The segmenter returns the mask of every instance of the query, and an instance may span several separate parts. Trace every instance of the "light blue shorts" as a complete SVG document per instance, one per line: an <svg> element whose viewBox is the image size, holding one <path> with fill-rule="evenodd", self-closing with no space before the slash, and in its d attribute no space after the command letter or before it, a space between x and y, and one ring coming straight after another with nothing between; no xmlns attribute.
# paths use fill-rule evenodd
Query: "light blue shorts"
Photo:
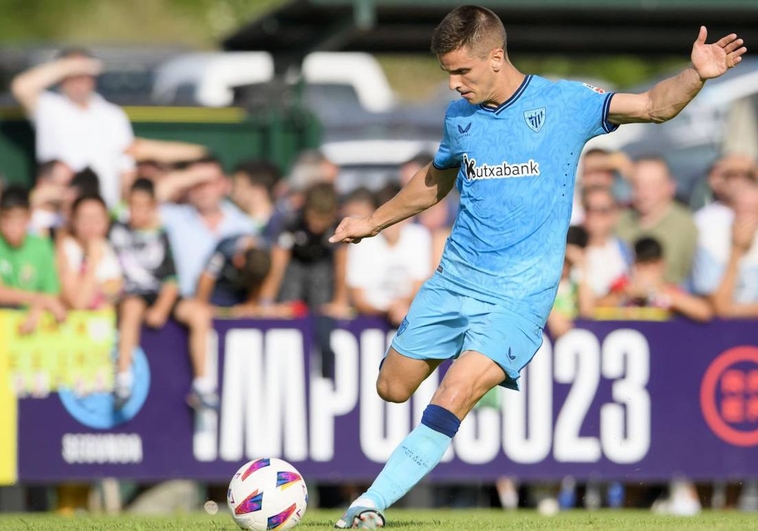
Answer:
<svg viewBox="0 0 758 531"><path fill-rule="evenodd" d="M464 351L476 351L495 361L506 372L506 379L499 385L518 390L518 380L521 369L528 364L542 344L542 329L511 310L490 302L486 302L454 292L439 284L434 277L422 286L411 305L408 314L401 324L392 342L392 347L403 356L415 359L435 359L442 360L456 358Z"/></svg>

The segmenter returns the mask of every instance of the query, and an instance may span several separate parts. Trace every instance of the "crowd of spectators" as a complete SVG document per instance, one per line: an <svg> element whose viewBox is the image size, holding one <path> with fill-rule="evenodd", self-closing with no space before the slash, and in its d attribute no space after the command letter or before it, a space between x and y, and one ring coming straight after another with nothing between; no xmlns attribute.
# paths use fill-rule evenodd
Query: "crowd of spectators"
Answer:
<svg viewBox="0 0 758 531"><path fill-rule="evenodd" d="M55 61L18 75L12 89L36 128L38 168L32 190L7 186L0 197L0 306L30 309L22 331L32 333L44 311L63 321L68 310L116 308L119 332L115 393L116 408L127 402L131 392L131 352L139 344L141 327L161 328L171 317L187 328L194 377L187 400L195 408L215 408L218 402L214 384L206 375L207 336L215 316L295 318L306 313L342 320L360 314L380 316L396 327L402 320L416 291L437 267L456 212L455 193L416 218L398 224L357 246L332 245L328 241L342 215L366 215L390 198L432 159L421 155L399 167L396 181L379 190L356 189L341 198L335 185L341 170L316 150L301 153L286 176L267 160L243 161L230 172L202 146L134 138L125 113L93 92L100 64L81 50L72 50ZM548 329L555 338L569 331L577 318L589 319L610 307L618 318L643 315L638 308L655 308L655 315L680 314L700 322L719 317L758 317L758 171L753 157L729 154L715 161L704 177L711 191L709 204L694 213L676 201L676 181L662 157L648 157L634 161L622 154L595 149L585 152L580 165L564 267Z"/></svg>

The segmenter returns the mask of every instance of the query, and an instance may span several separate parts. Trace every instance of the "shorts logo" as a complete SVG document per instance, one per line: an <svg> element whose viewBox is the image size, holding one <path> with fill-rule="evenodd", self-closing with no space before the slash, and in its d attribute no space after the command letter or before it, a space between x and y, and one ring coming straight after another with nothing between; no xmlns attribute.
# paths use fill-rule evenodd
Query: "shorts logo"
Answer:
<svg viewBox="0 0 758 531"><path fill-rule="evenodd" d="M738 346L723 352L713 360L703 376L700 392L701 409L706 423L716 436L727 443L741 447L758 447L758 349L754 346Z"/></svg>
<svg viewBox="0 0 758 531"><path fill-rule="evenodd" d="M400 336L407 328L409 324L407 317L405 317L402 321L397 331L397 336Z"/></svg>
<svg viewBox="0 0 758 531"><path fill-rule="evenodd" d="M539 163L531 159L528 162L511 164L506 161L498 165L490 165L486 164L477 165L476 159L470 158L464 153L462 159L466 174L466 179L469 181L485 179L514 178L539 176L540 172Z"/></svg>
<svg viewBox="0 0 758 531"><path fill-rule="evenodd" d="M527 111L526 110L523 114L528 127L536 133L538 133L542 128L544 124L546 115L546 110L544 107Z"/></svg>
<svg viewBox="0 0 758 531"><path fill-rule="evenodd" d="M513 361L516 360L516 356L514 355L512 355L512 350L509 346L507 355L509 359Z"/></svg>

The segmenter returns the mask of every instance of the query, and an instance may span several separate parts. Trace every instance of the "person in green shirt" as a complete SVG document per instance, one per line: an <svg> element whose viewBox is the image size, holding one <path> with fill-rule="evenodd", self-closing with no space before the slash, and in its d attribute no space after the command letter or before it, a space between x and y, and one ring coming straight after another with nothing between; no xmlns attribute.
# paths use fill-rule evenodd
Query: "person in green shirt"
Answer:
<svg viewBox="0 0 758 531"><path fill-rule="evenodd" d="M22 327L22 332L29 333L35 329L42 312L50 311L59 322L65 319L66 311L59 298L60 286L56 270L53 248L49 240L27 234L30 218L30 206L28 193L22 188L12 187L5 190L0 198L0 307L13 308L25 307L30 309L29 317Z"/></svg>
<svg viewBox="0 0 758 531"><path fill-rule="evenodd" d="M676 183L665 160L657 157L649 157L636 161L631 175L632 191L632 207L621 214L616 230L617 235L630 246L643 237L653 237L661 244L665 258L665 279L667 283L682 284L689 275L693 261L698 239L698 231L691 214L688 209L675 201Z"/></svg>

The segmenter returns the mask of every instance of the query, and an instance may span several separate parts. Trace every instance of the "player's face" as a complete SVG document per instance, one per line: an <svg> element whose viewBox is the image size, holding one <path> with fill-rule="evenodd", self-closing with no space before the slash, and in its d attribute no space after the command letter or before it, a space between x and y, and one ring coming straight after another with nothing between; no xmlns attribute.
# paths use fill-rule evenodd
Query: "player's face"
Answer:
<svg viewBox="0 0 758 531"><path fill-rule="evenodd" d="M448 53L439 57L441 68L449 74L449 88L457 92L470 103L474 104L485 103L499 104L494 95L496 75L503 58L503 53L502 49L496 49L485 55L475 53L464 47Z"/></svg>

